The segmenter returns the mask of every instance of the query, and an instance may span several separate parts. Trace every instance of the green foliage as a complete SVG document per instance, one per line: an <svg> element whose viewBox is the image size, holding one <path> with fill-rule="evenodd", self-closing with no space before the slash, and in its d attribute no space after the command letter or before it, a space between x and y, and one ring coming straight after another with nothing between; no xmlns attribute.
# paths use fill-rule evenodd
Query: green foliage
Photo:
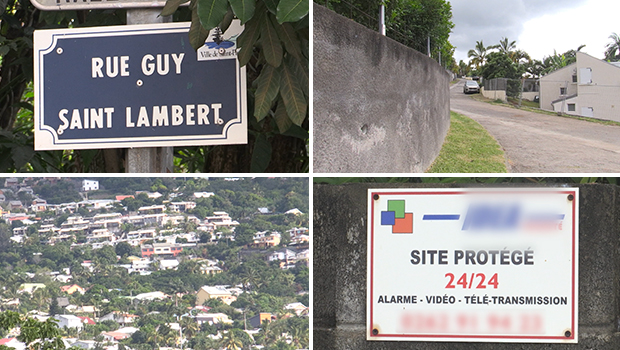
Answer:
<svg viewBox="0 0 620 350"><path fill-rule="evenodd" d="M611 38L611 43L606 44L606 49L604 53L605 55L605 59L608 61L612 62L616 62L620 60L620 37L617 33L612 33L609 37L610 40Z"/></svg>
<svg viewBox="0 0 620 350"><path fill-rule="evenodd" d="M511 79L507 81L507 86L506 93L508 97L517 98L520 96L522 87L521 85L521 81L516 79Z"/></svg>
<svg viewBox="0 0 620 350"><path fill-rule="evenodd" d="M247 115L251 115L249 129L250 142L247 149L235 152L230 147L226 150L217 147L182 147L175 150L177 157L192 165L182 170L189 171L217 171L240 172L286 171L303 172L308 171L308 156L305 149L308 142L309 56L308 15L310 3L306 0L192 0L189 5L192 12L192 24L189 35L194 49L202 46L210 30L217 27L223 30L228 26L233 14L245 24L244 30L237 40L239 63L248 69L249 105ZM237 163L236 168L228 169L219 157L224 153L241 155L249 161ZM177 4L178 0L168 0L164 13L168 14Z"/></svg>
<svg viewBox="0 0 620 350"><path fill-rule="evenodd" d="M34 193L47 200L48 204L56 204L74 202L80 201L81 197L77 188L74 182L69 180L59 180L53 184L46 181L39 181L33 188Z"/></svg>
<svg viewBox="0 0 620 350"><path fill-rule="evenodd" d="M17 326L20 326L20 334L16 339L25 343L27 348L31 350L61 350L66 348L60 336L60 331L57 324L57 320L50 318L43 322L30 318L20 316L19 313L11 311L0 312L0 328L5 329L11 329Z"/></svg>
<svg viewBox="0 0 620 350"><path fill-rule="evenodd" d="M385 4L386 32L387 36L420 52L427 53L427 41L430 36L431 44L431 56L436 59L441 55L443 66L450 67L456 64L453 58L454 48L449 41L450 32L454 26L452 19L451 4L445 0L396 0L390 1L368 0L330 0L326 2L328 8L373 30L377 30L377 21L375 16L381 4Z"/></svg>
<svg viewBox="0 0 620 350"><path fill-rule="evenodd" d="M498 52L493 52L487 55L487 62L481 69L481 73L485 79L502 78L517 79L521 77L522 72L520 66L514 63L506 53Z"/></svg>
<svg viewBox="0 0 620 350"><path fill-rule="evenodd" d="M34 151L33 124L33 102L32 81L33 77L32 54L32 34L35 29L121 24L125 22L125 11L94 10L81 12L75 11L39 11L27 0L9 0L2 2L0 26L0 171L5 172L29 171L34 172L66 172L96 170L104 168L101 150L66 151Z"/></svg>

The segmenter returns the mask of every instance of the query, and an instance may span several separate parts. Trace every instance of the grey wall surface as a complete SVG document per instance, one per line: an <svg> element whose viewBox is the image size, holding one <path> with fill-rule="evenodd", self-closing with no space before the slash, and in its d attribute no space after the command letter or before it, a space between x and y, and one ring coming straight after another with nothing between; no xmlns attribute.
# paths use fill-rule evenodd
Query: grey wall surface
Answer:
<svg viewBox="0 0 620 350"><path fill-rule="evenodd" d="M578 344L534 344L430 342L392 342L366 341L366 284L367 188L424 187L446 188L463 187L454 185L378 184L353 184L340 186L314 185L313 250L313 313L313 349L361 350L446 349L601 349L620 350L619 322L620 318L620 253L620 187L609 185L580 185L579 212L579 322Z"/></svg>
<svg viewBox="0 0 620 350"><path fill-rule="evenodd" d="M319 5L313 3L314 73L313 130L314 172L424 172L439 153L450 123L449 108L449 75L441 66L427 56L368 29Z"/></svg>

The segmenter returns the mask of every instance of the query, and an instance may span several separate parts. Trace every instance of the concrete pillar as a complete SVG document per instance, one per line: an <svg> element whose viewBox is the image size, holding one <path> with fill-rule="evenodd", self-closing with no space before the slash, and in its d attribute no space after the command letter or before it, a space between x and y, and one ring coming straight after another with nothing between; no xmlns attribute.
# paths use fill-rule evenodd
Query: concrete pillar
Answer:
<svg viewBox="0 0 620 350"><path fill-rule="evenodd" d="M169 173L173 172L173 147L162 147L160 148L136 148L128 149L127 154L126 173ZM161 13L162 8L145 8L143 9L127 9L127 25L140 24L163 23L171 22L171 16L162 17L158 15Z"/></svg>

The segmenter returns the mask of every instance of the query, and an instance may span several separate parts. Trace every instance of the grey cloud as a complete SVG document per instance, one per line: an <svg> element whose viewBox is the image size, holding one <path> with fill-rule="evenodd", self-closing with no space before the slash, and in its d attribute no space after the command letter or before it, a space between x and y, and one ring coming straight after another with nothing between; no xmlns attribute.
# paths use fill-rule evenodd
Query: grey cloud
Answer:
<svg viewBox="0 0 620 350"><path fill-rule="evenodd" d="M466 54L468 50L474 48L476 41L482 40L486 46L497 44L502 37L506 37L511 40L517 40L523 29L523 24L529 20L583 4L588 0L565 0L561 1L537 0L511 0L507 1L497 0L451 0L454 28L450 39L453 45L457 47L457 60Z"/></svg>

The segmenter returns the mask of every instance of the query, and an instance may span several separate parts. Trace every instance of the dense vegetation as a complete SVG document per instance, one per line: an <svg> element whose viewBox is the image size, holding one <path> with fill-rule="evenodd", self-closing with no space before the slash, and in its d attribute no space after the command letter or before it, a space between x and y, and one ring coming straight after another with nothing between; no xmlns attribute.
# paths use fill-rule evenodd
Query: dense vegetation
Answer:
<svg viewBox="0 0 620 350"><path fill-rule="evenodd" d="M155 190L167 194L159 199L150 199L143 193L122 201L124 207L157 204L170 193L178 194L175 200L190 199L194 191L215 192L213 196L196 200L197 206L188 215L206 216L223 209L241 223L235 230L235 240L223 239L216 243L202 243L182 251L178 269L154 270L149 275L131 274L118 264L129 264L129 256L140 256L140 249L123 242L97 249L87 245L75 246L74 242L48 243L49 233L38 233L38 226L47 218L62 224L68 214L40 213L42 221L29 227L24 245L11 241L13 223L0 222L0 285L4 286L0 293L3 300L19 299L20 305L0 305L0 309L16 311L23 315L32 310L47 312L51 315L69 313L59 307L55 297L69 297L69 304L96 306L98 318L115 310L141 316L134 326L141 329L121 343L132 349L145 350L163 346L176 346L180 333L170 329L169 323L180 322L183 334L190 340L184 346L199 350L226 348L225 342L240 342L239 348L248 349L253 344L264 345L266 349L294 349L308 346L308 319L288 313L283 306L293 302L309 303L309 269L305 263L298 263L294 268L282 270L278 262L267 263L266 256L280 247L260 250L244 248L256 231L277 230L285 234L285 229L308 225L308 215L285 215L278 212L296 207L304 213L308 211L308 179L263 178L226 181L222 179L128 178L101 178L101 190L88 194L111 198L116 195ZM203 324L201 328L191 317L184 317L196 303L196 292L204 285L241 286L244 292L229 306L216 299L206 301L211 313L224 313L232 320L232 324ZM78 335L73 328L61 330L63 335L97 340L100 332L117 330L120 326L115 321L104 321L84 328ZM53 184L44 179L31 179L35 195L58 186L70 193L76 192L78 178L61 180ZM269 312L276 316L276 320L265 324L253 339L242 330L247 329L247 320L261 312ZM73 278L69 284L77 284L87 289L86 294L75 293L68 295L61 292L60 287L67 284L54 280L52 271L63 273L68 267ZM211 275L201 273L200 259L217 260L222 272ZM144 301L130 298L136 294L160 291L172 297L164 300ZM32 294L19 292L19 286L25 283L44 283L47 288L35 290ZM124 211L120 204L111 209L80 211L87 218L99 213ZM178 227L166 227L186 232L196 229L189 221ZM257 205L269 208L277 213L269 215L258 215ZM92 262L92 271L81 263L88 260ZM123 225L122 232L134 229L131 225ZM208 336L218 334L224 338L218 340ZM7 333L0 329L0 337ZM288 342L281 335L288 334Z"/></svg>
<svg viewBox="0 0 620 350"><path fill-rule="evenodd" d="M453 58L454 48L448 39L453 27L451 4L445 0L398 0L390 1L368 0L329 0L324 2L317 2L321 5L325 5L332 10L372 29L377 30L377 21L380 5L385 4L385 15L386 35L395 40L420 52L428 53L428 43L430 39L430 56L437 61L441 60L441 65L451 70L455 63Z"/></svg>

